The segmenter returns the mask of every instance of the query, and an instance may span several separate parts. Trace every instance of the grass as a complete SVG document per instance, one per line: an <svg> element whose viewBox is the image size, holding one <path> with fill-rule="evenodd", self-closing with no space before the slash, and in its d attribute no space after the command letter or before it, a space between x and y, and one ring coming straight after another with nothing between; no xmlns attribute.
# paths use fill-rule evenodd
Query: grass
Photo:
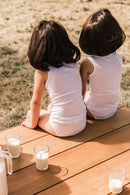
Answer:
<svg viewBox="0 0 130 195"><path fill-rule="evenodd" d="M33 90L33 84L34 70L29 64L27 56L27 49L30 38L33 28L39 20L44 19L54 19L64 25L72 41L78 46L78 40L81 29L84 22L89 15L94 11L100 8L105 7L111 10L113 14L118 20L125 31L127 36L126 42L124 44L120 49L119 52L123 59L123 70L121 86L121 96L120 103L124 106L130 107L130 58L129 54L130 30L130 20L128 20L128 14L130 11L130 4L128 0L122 0L121 2L117 0L102 0L104 1L95 0L91 2L77 3L77 0L56 0L49 0L41 1L37 2L36 0L24 1L26 0L12 0L14 1L1 0L1 5L0 20L1 24L0 31L0 104L0 131L7 129L11 127L19 125L24 119L29 108L31 98ZM46 91L45 91L42 108L46 109L48 104L50 102ZM80 62L85 56L82 52L82 55Z"/></svg>

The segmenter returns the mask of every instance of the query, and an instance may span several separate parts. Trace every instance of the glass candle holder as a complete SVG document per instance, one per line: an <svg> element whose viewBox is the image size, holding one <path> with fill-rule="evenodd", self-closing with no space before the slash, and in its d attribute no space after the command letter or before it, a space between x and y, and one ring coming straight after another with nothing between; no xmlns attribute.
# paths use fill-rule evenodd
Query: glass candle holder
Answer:
<svg viewBox="0 0 130 195"><path fill-rule="evenodd" d="M126 172L125 169L118 166L112 166L111 168L110 166L109 173L109 186L110 192L115 193L113 194L118 194L122 192L124 183L125 175Z"/></svg>
<svg viewBox="0 0 130 195"><path fill-rule="evenodd" d="M37 170L44 171L48 169L48 165L49 151L50 150L48 146L46 145L38 145L40 146L36 146L34 149L35 154L36 166Z"/></svg>
<svg viewBox="0 0 130 195"><path fill-rule="evenodd" d="M20 136L17 134L13 134L15 135L9 134L11 135L7 135L6 140L8 153L9 152L12 154L12 158L18 158L20 155Z"/></svg>

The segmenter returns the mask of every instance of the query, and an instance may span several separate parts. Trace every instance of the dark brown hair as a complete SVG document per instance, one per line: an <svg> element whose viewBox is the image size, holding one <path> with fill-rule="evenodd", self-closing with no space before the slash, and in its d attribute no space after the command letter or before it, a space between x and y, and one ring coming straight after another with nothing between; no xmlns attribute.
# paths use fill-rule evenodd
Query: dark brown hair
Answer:
<svg viewBox="0 0 130 195"><path fill-rule="evenodd" d="M79 41L79 43L81 50L87 54L91 55L95 55L104 56L114 52L122 45L125 39L125 34L121 28L119 24L108 9L100 9L100 10L89 16L89 18L88 18L83 26L80 36Z"/></svg>
<svg viewBox="0 0 130 195"><path fill-rule="evenodd" d="M59 24L52 20L51 21L47 21L43 20L34 28L28 49L28 55L30 63L33 67L40 70L47 71L49 70L49 66L53 66L57 68L62 66L65 64L63 63L68 63L77 62L80 58L80 51L70 40L66 31L63 26Z"/></svg>

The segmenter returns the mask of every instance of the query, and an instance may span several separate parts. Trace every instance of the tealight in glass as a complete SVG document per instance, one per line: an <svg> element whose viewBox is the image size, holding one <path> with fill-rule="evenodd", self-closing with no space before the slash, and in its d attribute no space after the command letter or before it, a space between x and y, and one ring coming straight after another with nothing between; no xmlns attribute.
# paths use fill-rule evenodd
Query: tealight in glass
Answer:
<svg viewBox="0 0 130 195"><path fill-rule="evenodd" d="M40 146L36 146L34 149L35 155L36 164L36 168L41 171L47 170L48 169L48 165L49 151L49 147L46 145L38 145Z"/></svg>
<svg viewBox="0 0 130 195"><path fill-rule="evenodd" d="M18 158L20 155L20 136L17 134L11 134L6 137L7 148L8 152L10 152L12 154L12 158Z"/></svg>

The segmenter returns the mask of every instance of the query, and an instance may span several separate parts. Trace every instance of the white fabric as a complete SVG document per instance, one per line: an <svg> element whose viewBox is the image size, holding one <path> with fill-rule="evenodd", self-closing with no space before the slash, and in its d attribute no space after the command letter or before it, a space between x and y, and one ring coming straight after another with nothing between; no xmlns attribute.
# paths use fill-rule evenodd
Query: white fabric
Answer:
<svg viewBox="0 0 130 195"><path fill-rule="evenodd" d="M89 76L90 90L88 98L85 101L86 105L88 109L94 117L96 119L103 119L108 118L113 115L114 115L117 109L120 96L120 87L122 67L122 60L120 56L116 53L112 53L112 54L105 56L98 56L94 55L88 58L92 63L94 67L94 71Z"/></svg>
<svg viewBox="0 0 130 195"><path fill-rule="evenodd" d="M48 72L48 79L46 83L47 91L48 91L51 102L51 109L50 122L54 130L58 136L69 136L74 135L78 133L83 130L86 124L86 109L82 96L82 87L81 80L78 67L76 63L72 63L70 64L66 64L60 68L56 68L51 66L49 71Z"/></svg>

